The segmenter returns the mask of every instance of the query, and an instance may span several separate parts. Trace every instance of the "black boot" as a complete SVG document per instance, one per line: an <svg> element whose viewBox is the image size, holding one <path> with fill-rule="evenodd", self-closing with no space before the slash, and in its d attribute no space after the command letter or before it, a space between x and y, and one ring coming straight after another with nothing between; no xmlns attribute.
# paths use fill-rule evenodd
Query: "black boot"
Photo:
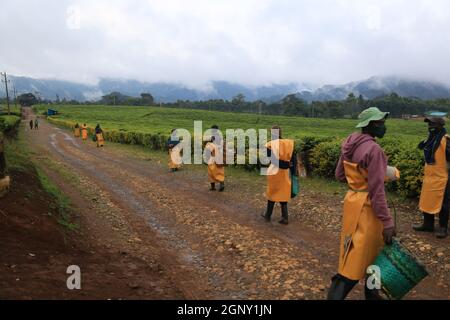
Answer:
<svg viewBox="0 0 450 320"><path fill-rule="evenodd" d="M329 290L327 298L329 300L344 300L353 288L358 282L359 281L350 280L339 274L336 274L332 279L332 283Z"/></svg>
<svg viewBox="0 0 450 320"><path fill-rule="evenodd" d="M448 235L448 228L446 227L441 227L440 225L437 229L435 234L438 239L443 239L447 237Z"/></svg>
<svg viewBox="0 0 450 320"><path fill-rule="evenodd" d="M425 213L422 215L424 216L424 220L423 224L416 224L412 227L415 231L424 232L433 232L434 230L434 215Z"/></svg>
<svg viewBox="0 0 450 320"><path fill-rule="evenodd" d="M211 183L210 186L209 190L211 191L215 191L216 190L215 185L215 183Z"/></svg>
<svg viewBox="0 0 450 320"><path fill-rule="evenodd" d="M282 217L280 221L278 222L281 224L287 225L288 223L288 213L287 202L282 202L281 205Z"/></svg>
<svg viewBox="0 0 450 320"><path fill-rule="evenodd" d="M219 192L223 192L225 187L225 186L224 182L220 182Z"/></svg>
<svg viewBox="0 0 450 320"><path fill-rule="evenodd" d="M448 236L448 232L449 212L449 199L448 192L446 189L446 193L444 197L443 204L441 210L439 214L439 226L435 234L438 239L443 239L447 237Z"/></svg>
<svg viewBox="0 0 450 320"><path fill-rule="evenodd" d="M367 286L367 279L366 277L365 291L364 289L365 299L368 300L385 300L380 294L380 290L378 289L369 289Z"/></svg>
<svg viewBox="0 0 450 320"><path fill-rule="evenodd" d="M262 216L266 221L270 222L274 207L275 204L276 203L269 200L268 199L266 213L264 214L262 214Z"/></svg>

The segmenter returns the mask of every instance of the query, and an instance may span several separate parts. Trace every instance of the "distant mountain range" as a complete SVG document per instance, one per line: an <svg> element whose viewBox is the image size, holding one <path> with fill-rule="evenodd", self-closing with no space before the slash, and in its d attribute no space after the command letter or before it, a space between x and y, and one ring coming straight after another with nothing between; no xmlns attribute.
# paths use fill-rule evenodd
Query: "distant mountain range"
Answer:
<svg viewBox="0 0 450 320"><path fill-rule="evenodd" d="M167 83L150 83L133 80L107 79L101 79L97 85L89 85L59 80L37 79L22 77L10 76L9 79L13 81L18 93L32 92L38 95L43 99L55 100L57 96L61 99L84 101L98 100L104 95L116 91L126 95L138 97L142 93L151 93L157 102L174 102L178 100L198 100L219 99L230 100L239 93L243 94L247 101L262 100L269 102L275 102L280 100L288 94L294 94L306 101L344 100L352 92L357 96L361 95L370 99L395 92L402 96L423 99L450 98L450 87L439 83L404 79L397 77L373 77L369 79L341 85L327 85L320 87L309 84L275 84L268 86L248 86L222 81L213 81L208 90L202 90L189 88L181 84ZM5 96L4 88L0 88L0 98Z"/></svg>

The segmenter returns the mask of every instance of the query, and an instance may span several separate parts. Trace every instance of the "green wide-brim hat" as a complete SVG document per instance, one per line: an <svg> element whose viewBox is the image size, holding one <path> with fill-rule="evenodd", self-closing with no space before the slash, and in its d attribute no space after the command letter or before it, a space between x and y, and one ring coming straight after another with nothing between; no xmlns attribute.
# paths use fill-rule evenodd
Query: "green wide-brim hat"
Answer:
<svg viewBox="0 0 450 320"><path fill-rule="evenodd" d="M384 112L380 111L377 107L371 107L366 109L359 114L358 119L361 121L357 124L356 128L363 128L368 126L371 121L377 121L382 120L389 116L389 112Z"/></svg>

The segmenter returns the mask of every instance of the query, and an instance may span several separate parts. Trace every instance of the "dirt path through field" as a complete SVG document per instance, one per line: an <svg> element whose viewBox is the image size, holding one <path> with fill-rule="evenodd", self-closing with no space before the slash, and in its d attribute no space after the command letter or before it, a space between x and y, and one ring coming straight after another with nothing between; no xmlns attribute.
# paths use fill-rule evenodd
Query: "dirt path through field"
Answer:
<svg viewBox="0 0 450 320"><path fill-rule="evenodd" d="M115 212L116 232L123 235L133 246L133 250L145 252L146 248L158 247L161 251L167 253L165 260L169 276L187 298L228 299L325 299L330 277L334 274L337 263L338 248L337 239L340 221L341 198L332 195L328 197L305 190L300 197L290 204L291 222L288 226L279 225L276 221L279 215L277 207L273 223L265 223L260 215L264 207L264 186L254 187L236 183L228 184L224 193L208 192L205 175L183 172L169 173L166 166L135 158L111 148L96 148L91 141L83 142L72 137L71 133L42 121L38 132L26 131L26 138L38 159L45 163L47 158L60 163L91 187L98 190L98 199L86 199L77 188L73 187L48 168L50 175L69 196L77 207L83 209L86 216L109 219L108 214ZM413 299L428 298L449 299L449 271L447 268L449 254L449 239L439 242L431 236L414 235L409 233L410 219L403 218L400 229L405 231L405 240L429 261L434 274L420 284L408 297ZM113 209L99 215L96 205L100 200ZM362 298L359 286L350 296L355 299ZM96 229L102 231L97 222Z"/></svg>

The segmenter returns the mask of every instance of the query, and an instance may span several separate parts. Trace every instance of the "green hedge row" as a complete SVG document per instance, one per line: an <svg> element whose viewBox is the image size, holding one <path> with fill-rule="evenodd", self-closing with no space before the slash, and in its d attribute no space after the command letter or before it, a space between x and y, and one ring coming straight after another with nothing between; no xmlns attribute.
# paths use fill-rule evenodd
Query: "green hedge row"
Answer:
<svg viewBox="0 0 450 320"><path fill-rule="evenodd" d="M19 125L21 120L20 116L12 115L0 115L0 132L3 132L7 134L17 131Z"/></svg>
<svg viewBox="0 0 450 320"><path fill-rule="evenodd" d="M419 150L414 142L399 141L394 139L385 138L380 140L380 144L388 157L389 164L398 168L401 173L401 177L399 181L387 184L390 191L395 191L404 196L409 197L416 197L420 194L424 167L423 153ZM334 171L340 155L340 147L344 139L331 139L330 141L322 142L316 145L310 152L310 158L313 175L329 178L334 178Z"/></svg>
<svg viewBox="0 0 450 320"><path fill-rule="evenodd" d="M415 143L411 142L400 141L393 139L386 138L379 141L389 158L389 164L397 167L401 173L401 179L397 182L388 184L389 189L407 197L417 197L420 192L422 181L424 163L422 154ZM306 136L295 141L295 147L302 160L308 175L326 178L330 179L334 179L334 173L340 154L341 145L344 139L333 137L326 137ZM104 136L105 140L124 144L141 145L154 150L165 150L168 136L160 134L149 134L116 130L104 130ZM50 122L70 128L74 128L75 123L57 118L47 117ZM260 170L261 164L246 164L239 166L248 171ZM88 128L90 135L94 132L94 128ZM247 147L246 158L248 161L249 155L248 148Z"/></svg>

